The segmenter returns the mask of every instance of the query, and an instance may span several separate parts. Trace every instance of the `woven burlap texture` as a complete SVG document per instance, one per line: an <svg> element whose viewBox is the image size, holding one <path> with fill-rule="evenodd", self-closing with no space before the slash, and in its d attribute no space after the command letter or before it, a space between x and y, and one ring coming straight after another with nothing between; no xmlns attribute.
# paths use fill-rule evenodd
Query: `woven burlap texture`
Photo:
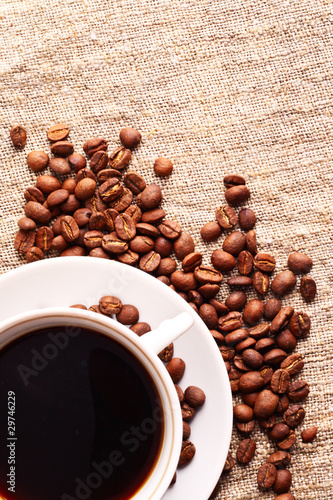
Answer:
<svg viewBox="0 0 333 500"><path fill-rule="evenodd" d="M26 166L26 155L31 149L50 151L45 130L54 123L66 122L71 130L70 138L80 153L84 141L91 136L103 135L109 142L109 152L119 143L118 134L123 126L135 126L142 132L143 142L136 151L131 165L147 179L161 185L164 196L163 206L170 218L175 218L195 238L196 248L204 253L204 261L209 264L212 250L221 247L223 238L205 245L200 238L200 227L214 218L214 208L224 202L223 176L227 173L243 174L251 191L249 206L255 210L258 219L256 227L260 249L275 254L279 270L286 269L287 254L296 250L308 253L314 260L313 277L317 280L318 294L314 303L305 304L297 290L283 301L311 315L312 327L309 337L300 341L297 349L305 356L306 364L302 375L309 383L311 391L305 403L306 417L299 430L290 469L293 475L292 491L297 499L333 499L333 478L331 469L333 425L332 391L332 287L333 127L332 123L333 81L333 5L330 1L224 0L112 0L4 0L0 7L1 33L0 56L0 135L0 272L4 273L26 262L14 252L13 241L24 206L23 189L35 183L36 177ZM273 447L264 433L258 430L253 433L258 444L255 458L246 467L236 466L228 476L223 476L217 499L237 500L272 499L275 494L258 492L255 473ZM28 141L24 151L15 150L9 138L10 127L20 122L28 131ZM175 166L169 179L156 178L152 164L159 155L171 158ZM318 425L318 438L311 444L302 444L299 431L311 425ZM241 438L234 430L232 445L233 455ZM228 294L227 285L222 285L222 298Z"/></svg>

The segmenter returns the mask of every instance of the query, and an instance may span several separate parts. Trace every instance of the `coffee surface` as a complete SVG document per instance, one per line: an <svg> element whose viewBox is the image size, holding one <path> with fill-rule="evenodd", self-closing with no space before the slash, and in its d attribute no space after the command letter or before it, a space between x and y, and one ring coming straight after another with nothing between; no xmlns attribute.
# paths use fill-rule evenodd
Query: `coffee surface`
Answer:
<svg viewBox="0 0 333 500"><path fill-rule="evenodd" d="M62 326L39 330L24 336L5 347L0 353L0 482L0 496L10 500L75 500L83 499L96 500L129 499L137 491L148 476L158 457L163 437L163 419L160 399L156 387L143 365L118 343L92 330ZM14 472L9 483L9 456L14 457ZM9 406L13 410L12 400L15 400L15 411L8 417ZM8 421L14 421L15 427L9 427L13 434L9 434ZM14 491L9 487L15 483ZM12 444L12 451L6 444Z"/></svg>

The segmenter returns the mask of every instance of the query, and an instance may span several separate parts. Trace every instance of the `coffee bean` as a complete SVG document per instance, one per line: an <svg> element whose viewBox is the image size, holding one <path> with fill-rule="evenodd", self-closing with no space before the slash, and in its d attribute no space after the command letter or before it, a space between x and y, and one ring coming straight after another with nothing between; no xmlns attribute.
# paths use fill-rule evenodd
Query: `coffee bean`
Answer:
<svg viewBox="0 0 333 500"><path fill-rule="evenodd" d="M61 184L59 180L55 177L47 175L42 175L37 178L36 185L36 187L46 195L49 195L50 193L59 189L61 189Z"/></svg>
<svg viewBox="0 0 333 500"><path fill-rule="evenodd" d="M18 224L19 228L23 230L24 231L31 231L35 229L36 229L36 224L33 220L26 217L21 217L23 218L19 219Z"/></svg>
<svg viewBox="0 0 333 500"><path fill-rule="evenodd" d="M237 256L239 255L241 251L245 249L245 246L246 238L244 234L238 231L233 232L227 236L222 245L223 251L228 252L228 253L234 255L232 256Z"/></svg>
<svg viewBox="0 0 333 500"><path fill-rule="evenodd" d="M134 205L130 205L125 211L124 213L130 216L136 225L140 221L142 216L142 212L140 208L138 206Z"/></svg>
<svg viewBox="0 0 333 500"><path fill-rule="evenodd" d="M107 295L109 296L104 296L100 298L99 302L99 306L102 313L108 315L108 316L115 315L120 313L123 307L123 305L121 301L118 297Z"/></svg>
<svg viewBox="0 0 333 500"><path fill-rule="evenodd" d="M14 242L14 246L15 250L22 254L26 254L30 248L31 249L34 246L35 242L35 234L34 230L23 231L21 228L17 233Z"/></svg>
<svg viewBox="0 0 333 500"><path fill-rule="evenodd" d="M248 302L244 309L243 314L243 318L248 324L253 325L256 323L258 323L263 316L264 310L264 305L262 301L255 299L253 299Z"/></svg>
<svg viewBox="0 0 333 500"><path fill-rule="evenodd" d="M261 338L256 342L255 349L256 350L262 354L273 348L275 345L275 343L273 339L271 338Z"/></svg>
<svg viewBox="0 0 333 500"><path fill-rule="evenodd" d="M229 310L227 306L220 301L219 301L215 299L209 299L209 303L215 308L219 316L220 315L224 315L228 314Z"/></svg>
<svg viewBox="0 0 333 500"><path fill-rule="evenodd" d="M81 204L74 194L70 194L65 202L63 202L60 206L60 208L64 214L72 214L81 207Z"/></svg>
<svg viewBox="0 0 333 500"><path fill-rule="evenodd" d="M49 162L49 158L47 154L45 152L41 151L31 151L27 156L27 162L28 166L31 170L35 172L39 172L45 169L47 166Z"/></svg>
<svg viewBox="0 0 333 500"><path fill-rule="evenodd" d="M216 240L221 234L221 229L220 225L216 222L208 222L201 228L200 233L203 240L209 242Z"/></svg>
<svg viewBox="0 0 333 500"><path fill-rule="evenodd" d="M121 130L119 136L121 143L127 148L132 149L134 148L140 143L141 139L141 135L139 131L135 129L130 127L126 127Z"/></svg>
<svg viewBox="0 0 333 500"><path fill-rule="evenodd" d="M270 326L269 323L264 322L252 327L248 329L249 334L253 339L257 340L262 338L268 335L270 330Z"/></svg>
<svg viewBox="0 0 333 500"><path fill-rule="evenodd" d="M244 362L242 358L241 354L236 354L233 359L234 365L236 368L242 372L247 372L251 371L251 368L247 365Z"/></svg>
<svg viewBox="0 0 333 500"><path fill-rule="evenodd" d="M216 330L215 329L211 329L210 332L212 336L217 344L217 345L221 345L224 344L224 338L222 334Z"/></svg>
<svg viewBox="0 0 333 500"><path fill-rule="evenodd" d="M223 332L230 332L237 329L241 328L243 326L243 322L242 317L240 313L236 311L232 311L225 316L221 316L218 321L218 329Z"/></svg>
<svg viewBox="0 0 333 500"><path fill-rule="evenodd" d="M253 258L251 253L246 250L242 250L238 256L238 261L237 261L239 273L243 275L248 275L251 273L253 265Z"/></svg>
<svg viewBox="0 0 333 500"><path fill-rule="evenodd" d="M94 153L94 154L91 158L90 163L90 167L92 171L96 174L97 174L101 171L107 168L109 160L109 158L106 152L101 150Z"/></svg>
<svg viewBox="0 0 333 500"><path fill-rule="evenodd" d="M183 440L188 440L191 434L191 428L188 422L183 421Z"/></svg>
<svg viewBox="0 0 333 500"><path fill-rule="evenodd" d="M255 401L259 393L260 392L244 393L244 391L241 395L243 402L248 405L252 408L254 408Z"/></svg>
<svg viewBox="0 0 333 500"><path fill-rule="evenodd" d="M250 371L246 373L245 373L240 377L239 386L241 392L244 393L252 393L257 391L262 388L265 382L263 377L259 371Z"/></svg>
<svg viewBox="0 0 333 500"><path fill-rule="evenodd" d="M99 305L93 305L89 307L88 310L94 312L98 314L102 314L101 310L100 309Z"/></svg>
<svg viewBox="0 0 333 500"><path fill-rule="evenodd" d="M286 494L282 494L275 497L274 500L296 500L295 496L289 493L284 493Z"/></svg>
<svg viewBox="0 0 333 500"><path fill-rule="evenodd" d="M316 284L314 279L310 277L302 277L301 280L300 291L302 296L306 301L310 301L314 299L316 295Z"/></svg>
<svg viewBox="0 0 333 500"><path fill-rule="evenodd" d="M146 272L150 273L156 270L161 262L161 258L159 254L154 251L150 251L150 252L146 254L140 259L139 264L140 269Z"/></svg>
<svg viewBox="0 0 333 500"><path fill-rule="evenodd" d="M245 349L242 354L242 358L245 364L250 368L254 370L258 369L259 368L263 365L263 356L257 351L253 349Z"/></svg>
<svg viewBox="0 0 333 500"><path fill-rule="evenodd" d="M64 180L62 184L62 189L63 189L67 190L70 194L74 194L77 183L75 179L71 178L68 178Z"/></svg>
<svg viewBox="0 0 333 500"><path fill-rule="evenodd" d="M176 260L169 257L167 257L163 259L162 258L159 265L155 273L159 276L164 275L164 276L168 276L170 275L176 270L177 264Z"/></svg>
<svg viewBox="0 0 333 500"><path fill-rule="evenodd" d="M89 139L84 143L83 148L84 152L88 155L87 156L91 157L98 151L103 150L101 151L106 151L107 149L107 143L105 139L100 137L94 137L90 139Z"/></svg>
<svg viewBox="0 0 333 500"><path fill-rule="evenodd" d="M245 404L241 403L236 405L233 408L233 413L234 417L238 422L242 422L245 423L250 422L253 418L253 409L249 406Z"/></svg>
<svg viewBox="0 0 333 500"><path fill-rule="evenodd" d="M154 248L154 240L153 240L147 236L141 236L139 235L134 238L130 243L130 249L135 252L142 253L147 253L153 250Z"/></svg>
<svg viewBox="0 0 333 500"><path fill-rule="evenodd" d="M225 304L230 311L241 311L244 307L247 301L247 299L246 294L242 291L234 291L229 294L225 300Z"/></svg>
<svg viewBox="0 0 333 500"><path fill-rule="evenodd" d="M233 255L229 253L219 249L215 250L214 250L211 256L211 261L214 267L220 271L224 272L228 272L232 270L236 266L237 262Z"/></svg>
<svg viewBox="0 0 333 500"><path fill-rule="evenodd" d="M56 206L61 204L68 199L70 193L66 190L64 189L60 189L53 192L48 195L47 200L48 206L49 208L53 208Z"/></svg>
<svg viewBox="0 0 333 500"><path fill-rule="evenodd" d="M218 318L217 312L213 306L209 304L202 304L199 309L199 314L201 318L205 323L209 329L213 329L217 326Z"/></svg>
<svg viewBox="0 0 333 500"><path fill-rule="evenodd" d="M253 276L253 286L257 293L261 295L265 295L268 292L269 288L269 276L259 271L256 271ZM265 309L264 312L265 314Z"/></svg>
<svg viewBox="0 0 333 500"><path fill-rule="evenodd" d="M269 463L273 464L276 468L285 467L289 465L291 458L291 454L286 451L277 451L272 454L271 454L267 460L267 463Z"/></svg>
<svg viewBox="0 0 333 500"><path fill-rule="evenodd" d="M152 330L149 324L145 322L138 322L130 327L130 331L131 330L139 336L140 336ZM170 360L171 360L173 355L173 350L172 353ZM171 349L170 346L172 345L171 343L169 347L168 345L169 350Z"/></svg>
<svg viewBox="0 0 333 500"><path fill-rule="evenodd" d="M185 292L187 292L196 288L197 284L197 282L192 272L175 271L171 276L171 282L175 287L178 290Z"/></svg>
<svg viewBox="0 0 333 500"><path fill-rule="evenodd" d="M307 383L303 380L298 380L291 383L290 383L287 394L289 399L293 401L298 402L304 399L308 396L309 392L309 387Z"/></svg>
<svg viewBox="0 0 333 500"><path fill-rule="evenodd" d="M139 254L134 252L130 250L128 250L120 254L117 254L117 259L121 262L130 265L134 265L138 264L140 258Z"/></svg>
<svg viewBox="0 0 333 500"><path fill-rule="evenodd" d="M74 150L74 148L73 144L67 141L57 141L51 145L51 151L55 156L66 157L72 154Z"/></svg>
<svg viewBox="0 0 333 500"><path fill-rule="evenodd" d="M60 257L83 256L87 255L86 254L85 249L80 246L74 245L76 246L72 246L64 250L60 255Z"/></svg>
<svg viewBox="0 0 333 500"><path fill-rule="evenodd" d="M254 230L251 230L247 233L246 238L246 246L247 250L251 252L252 255L256 255L257 253L257 252L256 234Z"/></svg>
<svg viewBox="0 0 333 500"><path fill-rule="evenodd" d="M209 300L215 297L219 291L220 289L219 285L210 283L206 283L198 288L198 292L205 298L203 299Z"/></svg>
<svg viewBox="0 0 333 500"><path fill-rule="evenodd" d="M181 466L188 464L193 458L195 454L196 450L194 444L189 441L183 441L179 460L178 465Z"/></svg>
<svg viewBox="0 0 333 500"><path fill-rule="evenodd" d="M223 275L218 271L208 266L201 265L196 267L194 271L194 275L197 281L202 284L210 283L211 284L217 284L221 282L223 278Z"/></svg>
<svg viewBox="0 0 333 500"><path fill-rule="evenodd" d="M90 250L94 248L101 247L102 244L103 234L101 231L93 230L91 231L87 231L84 235L84 243L86 247Z"/></svg>
<svg viewBox="0 0 333 500"><path fill-rule="evenodd" d="M38 229L36 235L36 247L40 248L43 252L47 251L51 248L52 242L54 238L54 234L51 228L47 226L43 226L39 228Z"/></svg>
<svg viewBox="0 0 333 500"><path fill-rule="evenodd" d="M227 284L230 286L251 286L253 283L253 279L247 276L237 276L227 280Z"/></svg>
<svg viewBox="0 0 333 500"><path fill-rule="evenodd" d="M285 358L281 363L280 367L283 369L287 370L291 376L296 374L300 372L304 366L304 362L301 354L295 353L293 353Z"/></svg>
<svg viewBox="0 0 333 500"><path fill-rule="evenodd" d="M237 223L238 222L238 218L234 209L227 205L225 205L220 207L216 208L215 215L217 221L221 228L226 229L230 229L234 227Z"/></svg>
<svg viewBox="0 0 333 500"><path fill-rule="evenodd" d="M273 365L277 365L281 363L287 356L286 352L280 349L276 348L275 348L264 354L264 361L266 364Z"/></svg>
<svg viewBox="0 0 333 500"><path fill-rule="evenodd" d="M128 241L134 238L136 234L136 230L135 223L131 217L129 215L125 214L120 214L116 217L115 222L115 229L117 233L120 238L126 241Z"/></svg>
<svg viewBox="0 0 333 500"><path fill-rule="evenodd" d="M282 308L281 309L272 321L271 326L271 332L272 334L276 334L286 326L294 312L294 309L290 306L286 306Z"/></svg>
<svg viewBox="0 0 333 500"><path fill-rule="evenodd" d="M60 123L50 127L47 132L47 138L52 142L62 141L66 139L68 136L70 131L66 124L62 123Z"/></svg>
<svg viewBox="0 0 333 500"><path fill-rule="evenodd" d="M274 372L272 368L270 366L266 365L264 366L262 366L259 370L261 374L264 379L264 383L266 384L270 383L272 376ZM264 361L265 363L265 358Z"/></svg>
<svg viewBox="0 0 333 500"><path fill-rule="evenodd" d="M163 209L158 208L150 210L149 210L142 214L142 221L143 223L156 224L160 223L162 220L166 215L165 211Z"/></svg>
<svg viewBox="0 0 333 500"><path fill-rule="evenodd" d="M289 329L283 329L276 337L276 343L277 347L283 350L288 353L292 352L295 348L297 343L297 339L296 338Z"/></svg>
<svg viewBox="0 0 333 500"><path fill-rule="evenodd" d="M312 259L306 255L298 252L294 252L289 255L288 260L288 266L291 271L296 274L306 274L306 273L310 272L313 262L312 264Z"/></svg>
<svg viewBox="0 0 333 500"><path fill-rule="evenodd" d="M174 240L178 238L182 232L181 227L176 221L170 220L165 220L159 225L159 229L163 236L169 239Z"/></svg>
<svg viewBox="0 0 333 500"><path fill-rule="evenodd" d="M124 178L124 182L125 186L131 190L136 195L143 191L146 187L146 183L142 176L138 174L139 173L132 171L130 171L125 174Z"/></svg>
<svg viewBox="0 0 333 500"><path fill-rule="evenodd" d="M129 189L125 188L120 196L111 202L109 202L109 207L114 209L118 211L119 212L125 211L131 204L133 200L133 194Z"/></svg>
<svg viewBox="0 0 333 500"><path fill-rule="evenodd" d="M120 180L116 178L112 178L105 182L99 187L98 192L101 197L102 201L107 203L111 202L115 200L120 197L123 192L123 186Z"/></svg>
<svg viewBox="0 0 333 500"><path fill-rule="evenodd" d="M292 430L290 430L289 435L285 438L282 440L277 442L277 445L280 450L288 450L295 444L296 440L296 436L294 431Z"/></svg>
<svg viewBox="0 0 333 500"><path fill-rule="evenodd" d="M305 443L309 443L313 441L317 435L318 429L316 426L312 426L312 427L306 429L302 431L301 435L302 437L302 441Z"/></svg>
<svg viewBox="0 0 333 500"><path fill-rule="evenodd" d="M78 173L80 170L85 168L86 166L86 160L81 154L77 153L74 153L69 156L68 156L67 160L74 171L76 173Z"/></svg>
<svg viewBox="0 0 333 500"><path fill-rule="evenodd" d="M249 337L246 338L246 339L239 343L235 346L235 349L237 353L241 353L248 349L252 349L255 347L256 341L253 339Z"/></svg>
<svg viewBox="0 0 333 500"><path fill-rule="evenodd" d="M288 437L290 432L290 430L289 426L283 423L278 423L273 426L269 433L270 438L275 441L281 441Z"/></svg>
<svg viewBox="0 0 333 500"><path fill-rule="evenodd" d="M234 346L238 343L243 341L244 340L248 337L248 332L247 330L243 328L239 328L239 329L234 330L229 333L224 337L226 345L230 346Z"/></svg>
<svg viewBox="0 0 333 500"><path fill-rule="evenodd" d="M250 192L246 186L244 185L238 185L227 189L225 192L225 197L228 204L233 205L237 205L247 200L250 196Z"/></svg>
<svg viewBox="0 0 333 500"><path fill-rule="evenodd" d="M281 394L285 393L288 389L290 381L290 374L287 370L281 369L277 369L273 374L271 379L270 384L271 389L274 393Z"/></svg>
<svg viewBox="0 0 333 500"><path fill-rule="evenodd" d="M60 228L62 236L63 236L66 241L71 242L75 240L75 239L79 237L80 231L78 226L73 217L69 216L64 216L61 220L60 224Z"/></svg>
<svg viewBox="0 0 333 500"><path fill-rule="evenodd" d="M288 426L293 428L300 424L303 420L305 416L305 412L303 407L300 405L291 405L283 414L283 419L284 421Z"/></svg>
<svg viewBox="0 0 333 500"><path fill-rule="evenodd" d="M172 172L173 168L173 164L172 163L169 159L161 157L156 159L154 165L154 170L157 175L164 176L169 176Z"/></svg>
<svg viewBox="0 0 333 500"><path fill-rule="evenodd" d="M245 208L241 209L238 215L239 224L242 229L245 230L251 230L255 226L256 220L256 216L252 209Z"/></svg>
<svg viewBox="0 0 333 500"><path fill-rule="evenodd" d="M102 246L105 251L110 253L119 254L126 252L128 249L128 242L121 240L118 236L116 232L111 233L103 236L102 242Z"/></svg>
<svg viewBox="0 0 333 500"><path fill-rule="evenodd" d="M266 319L270 320L270 321L274 319L274 318L281 309L281 303L279 299L275 298L271 298L266 302L264 311L264 315Z"/></svg>
<svg viewBox="0 0 333 500"><path fill-rule="evenodd" d="M271 288L274 293L280 296L283 296L287 294L292 290L296 283L296 276L291 271L287 270L281 272L276 275L271 284Z"/></svg>
<svg viewBox="0 0 333 500"><path fill-rule="evenodd" d="M175 357L168 364L166 368L172 380L177 385L183 376L185 371L185 362L181 358Z"/></svg>
<svg viewBox="0 0 333 500"><path fill-rule="evenodd" d="M90 209L86 208L81 208L76 211L75 211L73 216L75 220L79 227L81 227L87 225L89 222L90 217L92 212L91 211Z"/></svg>
<svg viewBox="0 0 333 500"><path fill-rule="evenodd" d="M309 316L306 313L302 312L298 312L293 314L291 318L290 317L289 327L292 333L297 337L302 337L308 334L310 329L311 323Z"/></svg>
<svg viewBox="0 0 333 500"><path fill-rule="evenodd" d="M265 419L262 419L258 418L258 422L261 428L267 430L272 429L274 426L276 422L276 420L275 415L271 415L271 416Z"/></svg>
<svg viewBox="0 0 333 500"><path fill-rule="evenodd" d="M138 322L139 318L139 313L138 309L134 306L130 304L123 304L122 310L118 313L117 312L116 318L119 323L126 325L132 325Z"/></svg>
<svg viewBox="0 0 333 500"><path fill-rule="evenodd" d="M49 162L49 167L52 171L58 175L66 175L70 173L71 172L71 168L69 162L64 158L60 158L56 157L51 159Z"/></svg>
<svg viewBox="0 0 333 500"><path fill-rule="evenodd" d="M233 348L223 345L219 347L220 352L224 361L230 361L234 358L235 352Z"/></svg>
<svg viewBox="0 0 333 500"><path fill-rule="evenodd" d="M149 184L143 191L137 195L136 202L140 208L148 210L156 208L160 203L162 199L162 194L161 189L158 185L154 184ZM148 221L142 221L145 222L150 222Z"/></svg>
<svg viewBox="0 0 333 500"><path fill-rule="evenodd" d="M33 246L34 247L30 247L25 256L28 263L39 261L44 259L44 254L42 250L40 248Z"/></svg>
<svg viewBox="0 0 333 500"><path fill-rule="evenodd" d="M28 188L27 188L24 193L24 197L28 203L30 201L38 203L44 203L45 199L45 198L42 192L37 188L33 186Z"/></svg>
<svg viewBox="0 0 333 500"><path fill-rule="evenodd" d="M236 454L237 461L241 464L246 464L250 462L254 455L256 447L256 443L254 440L250 439L245 439L240 442Z"/></svg>
<svg viewBox="0 0 333 500"><path fill-rule="evenodd" d="M108 180L112 178L116 178L120 179L121 177L121 172L117 170L110 168L105 168L107 169L100 170L97 174L97 181L101 184Z"/></svg>
<svg viewBox="0 0 333 500"><path fill-rule="evenodd" d="M41 224L48 224L50 221L52 217L51 212L40 204L36 202L30 201L29 201L25 207L25 213L26 217L31 219L35 221L36 223Z"/></svg>
<svg viewBox="0 0 333 500"><path fill-rule="evenodd" d="M274 465L270 463L266 463L262 465L261 465L258 470L257 477L258 486L263 489L266 490L270 489L273 485L276 479L277 475L277 471Z"/></svg>
<svg viewBox="0 0 333 500"><path fill-rule="evenodd" d="M106 224L106 220L103 212L94 212L89 219L89 229L92 230L102 231L105 228Z"/></svg>
<svg viewBox="0 0 333 500"><path fill-rule="evenodd" d="M234 393L238 392L239 390L239 383L242 372L238 370L235 368L230 368L230 371L228 372L228 376L230 384L231 391Z"/></svg>
<svg viewBox="0 0 333 500"><path fill-rule="evenodd" d="M185 232L182 232L178 238L174 241L173 245L173 249L177 258L178 259L182 261L186 256L194 252L195 247L193 239L191 235Z"/></svg>
<svg viewBox="0 0 333 500"><path fill-rule="evenodd" d="M92 171L87 168L83 168L77 172L75 180L76 178L77 183L86 178L90 178L94 180L96 180L96 176L95 175Z"/></svg>
<svg viewBox="0 0 333 500"><path fill-rule="evenodd" d="M24 148L26 144L27 136L26 130L20 125L18 125L11 128L10 132L10 136L14 146L17 148Z"/></svg>
<svg viewBox="0 0 333 500"><path fill-rule="evenodd" d="M63 252L68 246L68 242L64 239L62 235L60 234L53 239L51 246L52 249L57 251L59 252Z"/></svg>
<svg viewBox="0 0 333 500"><path fill-rule="evenodd" d="M263 389L259 394L256 400L254 408L254 413L258 418L265 419L271 416L274 412L277 406L279 401L279 397L269 389Z"/></svg>
<svg viewBox="0 0 333 500"><path fill-rule="evenodd" d="M254 430L255 426L255 421L253 420L250 421L245 423L241 422L236 422L236 426L239 431L245 434L249 434L250 433Z"/></svg>
<svg viewBox="0 0 333 500"><path fill-rule="evenodd" d="M229 451L224 465L223 472L229 472L234 467L235 463L235 462L230 452Z"/></svg>
<svg viewBox="0 0 333 500"><path fill-rule="evenodd" d="M277 471L277 473L276 478L272 488L277 493L285 493L289 490L291 485L292 479L291 473L287 470L285 469L281 469Z"/></svg>
<svg viewBox="0 0 333 500"><path fill-rule="evenodd" d="M261 271L264 272L270 273L274 271L276 263L275 259L272 255L264 253L257 253L254 258L254 266Z"/></svg>
<svg viewBox="0 0 333 500"><path fill-rule="evenodd" d="M190 386L186 388L185 393L184 392L186 402L192 407L195 408L201 407L205 402L206 398L206 396L203 390L198 387L194 386Z"/></svg>
<svg viewBox="0 0 333 500"><path fill-rule="evenodd" d="M226 188L229 188L240 185L245 185L245 180L243 176L236 174L229 174L224 177L223 181Z"/></svg>

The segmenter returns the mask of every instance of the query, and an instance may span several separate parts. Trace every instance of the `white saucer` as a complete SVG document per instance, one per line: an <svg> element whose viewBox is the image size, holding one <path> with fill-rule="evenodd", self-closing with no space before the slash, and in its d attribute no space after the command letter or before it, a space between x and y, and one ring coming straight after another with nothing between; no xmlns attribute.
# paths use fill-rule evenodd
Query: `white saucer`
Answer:
<svg viewBox="0 0 333 500"><path fill-rule="evenodd" d="M194 326L175 342L175 356L183 358L186 364L185 374L179 385L184 389L190 385L196 385L204 390L207 398L205 404L198 412L190 423L192 430L190 440L196 445L196 454L192 462L183 468L177 470L177 482L164 495L163 500L177 500L181 499L207 500L221 475L229 447L232 428L232 399L228 376L221 356L210 333L200 318L184 300L160 281L139 270L115 261L86 257L51 258L21 267L0 277L0 321L15 315L32 309L59 306L69 306L80 302L88 306L98 303L99 298L105 295L116 295L125 303L131 303L140 310L140 321L147 321L153 329L164 319L170 318L185 310L191 313L195 320Z"/></svg>

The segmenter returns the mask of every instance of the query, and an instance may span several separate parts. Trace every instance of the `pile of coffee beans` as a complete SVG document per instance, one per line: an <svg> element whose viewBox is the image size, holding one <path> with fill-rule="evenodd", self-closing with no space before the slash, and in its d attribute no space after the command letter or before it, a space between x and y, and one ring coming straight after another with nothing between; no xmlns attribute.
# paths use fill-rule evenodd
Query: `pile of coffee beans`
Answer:
<svg viewBox="0 0 333 500"><path fill-rule="evenodd" d="M308 336L311 321L307 314L281 302L295 288L300 274L299 291L306 301L314 300L316 293L316 282L308 274L313 266L310 256L296 252L289 255L286 269L272 277L276 267L275 256L257 249L255 226L256 214L244 205L251 195L243 177L235 174L224 176L226 204L216 208L214 221L208 221L201 229L201 238L208 243L226 235L220 247L211 253L211 265L204 264L202 253L195 251L193 236L183 231L178 221L168 219L162 206L162 191L157 183L147 184L139 173L129 169L133 149L140 143L141 133L133 128L121 129L119 136L121 145L108 156L108 142L102 137L89 138L83 145L84 156L74 151L74 145L67 140L70 132L66 124L57 124L47 131L53 157L42 151L31 151L27 158L28 166L38 174L48 167L51 173L39 175L35 185L27 188L24 194L26 201L25 216L18 221L19 229L15 239L15 248L30 262L44 258L44 254L50 251L58 252L60 256L81 255L119 260L151 274L177 292L196 311L207 326L216 342L228 371L232 391L241 402L234 406L235 425L243 437L236 454L237 463L247 464L255 454L256 444L249 436L257 424L267 431L277 449L278 457L287 457L296 440L296 427L304 420L305 410L299 403L309 394L309 386L303 379L296 378L304 365L303 357L294 351L299 339ZM258 484L261 489L271 488L280 495L275 500L290 500L295 497L288 492L292 478L286 467L290 461L273 456L258 470ZM183 361L169 356L172 349L167 348L164 354L169 372L175 383L185 366ZM170 175L173 169L172 161L159 157L154 164L154 172L161 176ZM179 391L185 423L192 418L196 407ZM26 136L23 127L18 126L10 132L15 147L25 147ZM193 445L186 438L188 430L185 424L183 457L186 462L194 453ZM217 298L224 275L232 272L226 281L231 291L224 301ZM149 326L135 320L131 328L139 334L144 333ZM309 428L301 438L308 443L315 438L317 428ZM235 462L230 453L223 471L231 470ZM134 310L125 308L123 315L135 319ZM103 306L98 304L91 309L104 314ZM258 298L248 300L249 291ZM265 300L270 290L275 297ZM237 213L236 208L240 203L242 207Z"/></svg>
<svg viewBox="0 0 333 500"><path fill-rule="evenodd" d="M198 387L194 386L189 386L183 391L179 384L185 372L186 365L183 359L174 357L174 347L173 343L163 349L159 355L160 359L164 362L167 370L175 386L180 403L183 422L183 441L178 466L186 466L193 458L196 451L195 445L189 440L191 433L190 423L200 407L205 403L206 397L204 391ZM135 333L140 336L152 330L148 323L139 321L139 311L134 305L128 304L123 304L121 300L114 296L102 296L97 304L93 304L88 308L83 304L74 304L71 307L95 312L107 316L116 320L120 323L129 327ZM176 472L172 482L172 484L176 483Z"/></svg>

